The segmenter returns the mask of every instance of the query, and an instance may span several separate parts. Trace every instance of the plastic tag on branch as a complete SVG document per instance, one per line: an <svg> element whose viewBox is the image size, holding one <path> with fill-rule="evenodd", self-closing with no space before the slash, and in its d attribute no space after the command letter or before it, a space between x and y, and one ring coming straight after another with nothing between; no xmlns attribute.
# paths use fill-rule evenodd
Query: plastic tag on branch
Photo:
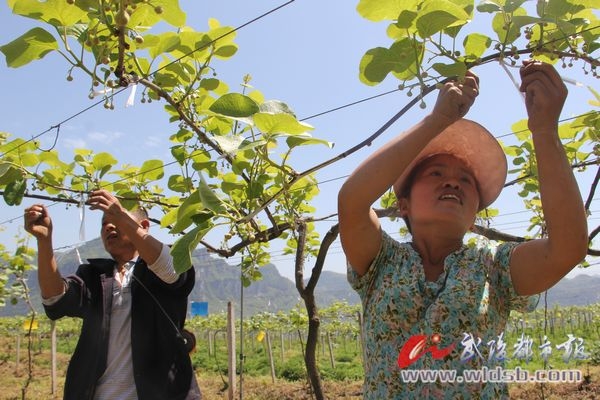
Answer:
<svg viewBox="0 0 600 400"><path fill-rule="evenodd" d="M502 59L500 59L499 62L501 66L504 70L510 79L523 101L524 103L525 101L525 93L520 90L520 86L519 84L514 77L510 72L508 69L506 62Z"/></svg>
<svg viewBox="0 0 600 400"><path fill-rule="evenodd" d="M137 88L137 84L132 84L131 86L131 90L126 102L125 107L130 107L134 105L135 96Z"/></svg>

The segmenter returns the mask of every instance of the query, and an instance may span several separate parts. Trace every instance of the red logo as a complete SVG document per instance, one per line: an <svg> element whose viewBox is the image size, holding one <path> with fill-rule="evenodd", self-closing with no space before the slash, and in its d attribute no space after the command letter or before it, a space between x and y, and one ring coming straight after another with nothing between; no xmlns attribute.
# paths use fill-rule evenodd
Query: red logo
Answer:
<svg viewBox="0 0 600 400"><path fill-rule="evenodd" d="M427 339L427 335L414 335L409 338L400 350L397 363L400 368L405 368L416 362L421 357L427 353L431 353L431 357L434 359L441 359L450 354L457 343L453 343L447 347L442 349L438 348L437 344L440 342L441 338L440 334L435 334L431 336L432 345L426 348Z"/></svg>

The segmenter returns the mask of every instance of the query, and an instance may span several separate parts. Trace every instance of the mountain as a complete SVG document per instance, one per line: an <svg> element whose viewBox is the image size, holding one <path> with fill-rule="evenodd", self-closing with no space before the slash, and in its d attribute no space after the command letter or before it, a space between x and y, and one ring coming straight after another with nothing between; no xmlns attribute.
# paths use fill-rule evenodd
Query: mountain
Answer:
<svg viewBox="0 0 600 400"><path fill-rule="evenodd" d="M583 306L600 302L600 276L587 275L583 274L569 279L563 279L548 291L547 299L548 307L553 307L554 305L565 306ZM544 299L542 295L538 307L544 307Z"/></svg>
<svg viewBox="0 0 600 400"><path fill-rule="evenodd" d="M208 313L216 313L226 310L228 300L233 302L235 313L239 314L239 304L241 304L241 297L240 267L229 264L223 259L211 255L203 248L193 251L192 258L196 273L196 284L189 298L190 301L197 301L208 302ZM249 316L262 311L276 312L280 310L286 311L294 307L300 300L293 281L281 276L275 265L269 264L260 268L262 279L253 283L243 290L244 315ZM77 248L55 253L56 258L59 269L64 276L74 274L81 261L89 258L108 257L99 238L85 243ZM42 312L41 300L37 279L37 271L32 271L28 279L31 301L36 311ZM8 305L0 308L0 316L24 315L29 311L21 299L16 305Z"/></svg>
<svg viewBox="0 0 600 400"><path fill-rule="evenodd" d="M213 257L204 249L197 249L193 254L193 264L196 270L196 284L190 296L190 301L208 301L209 313L217 313L226 310L228 301L234 302L235 314L239 313L239 306L243 298L245 317L263 311L275 312L280 311L287 311L295 306L300 300L298 293L293 282L282 276L274 265L268 264L259 269L263 279L253 282L250 286L243 289L243 294L241 291L240 270L239 266L230 265L221 258Z"/></svg>
<svg viewBox="0 0 600 400"><path fill-rule="evenodd" d="M337 301L344 301L351 305L360 304L360 299L356 291L351 288L348 282L345 274L329 271L322 271L320 278L315 289L315 297L320 307L329 305Z"/></svg>
<svg viewBox="0 0 600 400"><path fill-rule="evenodd" d="M236 315L239 314L243 294L244 313L245 317L264 311L275 312L289 310L302 301L292 281L282 276L274 265L269 264L260 268L262 279L241 290L240 277L240 270L238 266L228 264L224 259L214 256L203 248L193 251L193 264L196 270L196 284L190 296L189 301L208 302L209 314L218 313L226 310L228 300L233 302ZM586 305L600 302L600 276L580 275L570 279L564 279L548 291L547 300L549 308L557 304L561 306ZM350 304L360 304L359 297L348 283L345 274L323 270L315 290L318 307L326 307L336 301L345 301ZM62 252L55 252L61 274L66 275L74 273L79 264L79 254L83 260L96 257L107 257L100 239L95 239L81 245L77 248ZM31 272L28 281L32 303L38 312L42 311L36 271ZM29 311L21 299L17 304L0 307L0 316L24 315ZM544 306L543 296L539 308Z"/></svg>

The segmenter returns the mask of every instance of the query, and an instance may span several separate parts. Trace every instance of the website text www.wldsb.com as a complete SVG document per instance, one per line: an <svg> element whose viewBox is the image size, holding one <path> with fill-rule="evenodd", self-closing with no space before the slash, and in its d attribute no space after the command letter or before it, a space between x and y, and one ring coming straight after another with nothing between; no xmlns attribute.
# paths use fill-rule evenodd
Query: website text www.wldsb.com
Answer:
<svg viewBox="0 0 600 400"><path fill-rule="evenodd" d="M581 370L536 370L532 372L518 367L511 369L505 369L501 367L491 368L483 367L480 369L471 369L463 370L460 374L455 370L401 370L401 380L406 383L418 383L416 382L431 383L437 382L446 383L524 383L528 382L539 383L572 383L581 381L583 376Z"/></svg>

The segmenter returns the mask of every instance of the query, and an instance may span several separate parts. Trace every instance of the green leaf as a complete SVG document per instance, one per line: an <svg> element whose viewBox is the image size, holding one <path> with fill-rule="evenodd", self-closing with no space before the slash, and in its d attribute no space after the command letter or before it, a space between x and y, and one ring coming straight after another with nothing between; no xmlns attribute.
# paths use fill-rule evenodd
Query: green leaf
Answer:
<svg viewBox="0 0 600 400"><path fill-rule="evenodd" d="M192 166L194 170L198 171L202 171L209 174L209 176L213 177L217 176L219 172L218 170L217 161L213 160L210 155L206 150L196 150L192 155L192 159L193 161Z"/></svg>
<svg viewBox="0 0 600 400"><path fill-rule="evenodd" d="M259 108L260 112L267 113L274 113L272 114L281 113L285 113L291 115L295 117L295 114L289 106L285 103L281 101L277 100L269 100L260 104Z"/></svg>
<svg viewBox="0 0 600 400"><path fill-rule="evenodd" d="M69 4L64 0L47 0L43 1L35 0L9 0L8 3L14 13L23 16L37 20L46 22L56 27L68 27L76 24L87 18L87 12L79 7Z"/></svg>
<svg viewBox="0 0 600 400"><path fill-rule="evenodd" d="M200 199L198 190L196 190L187 198L184 201L177 210L177 217L175 225L171 228L170 233L174 234L181 232L190 226L193 222L192 217L197 214L201 213L205 209ZM161 225L164 224L161 220Z"/></svg>
<svg viewBox="0 0 600 400"><path fill-rule="evenodd" d="M406 9L408 10L402 10L394 27L404 32L405 30L413 28L414 21L418 15L417 11L413 11Z"/></svg>
<svg viewBox="0 0 600 400"><path fill-rule="evenodd" d="M139 172L140 176L139 180L148 181L153 181L161 179L164 175L164 168L163 170L164 165L162 160L146 160L142 165Z"/></svg>
<svg viewBox="0 0 600 400"><path fill-rule="evenodd" d="M221 46L217 47L214 53L214 55L218 57L219 58L224 59L229 58L236 54L238 48L236 45L230 44L229 45Z"/></svg>
<svg viewBox="0 0 600 400"><path fill-rule="evenodd" d="M407 38L394 42L389 49L380 47L369 50L361 60L359 68L361 82L370 85L381 83L390 72L401 73L409 69L409 67L415 65L417 56L420 52L415 52L413 41Z"/></svg>
<svg viewBox="0 0 600 400"><path fill-rule="evenodd" d="M38 165L40 161L38 156L34 153L20 153L18 159L21 166L27 166L31 167L36 166Z"/></svg>
<svg viewBox="0 0 600 400"><path fill-rule="evenodd" d="M171 190L175 192L182 193L188 193L193 186L193 183L190 177L186 178L180 175L171 175L168 180L167 187Z"/></svg>
<svg viewBox="0 0 600 400"><path fill-rule="evenodd" d="M232 44L236 36L236 31L234 28L227 26L222 26L218 20L214 18L209 18L208 24L210 29L207 33L209 40L213 42L216 47L224 46Z"/></svg>
<svg viewBox="0 0 600 400"><path fill-rule="evenodd" d="M209 108L210 111L226 116L239 118L242 117L248 117L258 112L259 111L259 107L257 103L249 97L238 93L228 93L218 98Z"/></svg>
<svg viewBox="0 0 600 400"><path fill-rule="evenodd" d="M218 79L214 78L203 78L201 81L199 86L204 89L208 91L214 91L218 88L221 83L222 82Z"/></svg>
<svg viewBox="0 0 600 400"><path fill-rule="evenodd" d="M502 7L500 2L496 0L482 0L476 7L479 12L486 13L497 13L502 11Z"/></svg>
<svg viewBox="0 0 600 400"><path fill-rule="evenodd" d="M45 190L49 193L54 194L62 193L60 189L53 188L52 186L58 187L62 185L63 180L65 179L66 173L63 169L59 168L50 168L46 169L42 172L44 184L45 183L49 185Z"/></svg>
<svg viewBox="0 0 600 400"><path fill-rule="evenodd" d="M178 34L180 41L180 46L177 50L173 52L173 56L177 57L186 56L190 56L197 60L204 60L209 54L209 50L211 41L207 34L203 32L199 32L195 31L190 28L183 28Z"/></svg>
<svg viewBox="0 0 600 400"><path fill-rule="evenodd" d="M533 19L535 17L526 17L527 12L524 8L519 8L513 12L512 20L516 19L516 23L512 23L512 21L508 27L505 19L505 15L499 13L495 15L492 21L492 27L494 31L498 36L499 40L507 44L513 43L517 39L518 39L521 33L520 30L520 26L516 24L520 22L518 17L522 16Z"/></svg>
<svg viewBox="0 0 600 400"><path fill-rule="evenodd" d="M171 249L171 254L173 258L173 263L177 273L182 273L188 270L192 267L192 258L191 253L197 246L200 241L210 230L213 226L206 226L202 227L198 226L176 241Z"/></svg>
<svg viewBox="0 0 600 400"><path fill-rule="evenodd" d="M68 164L65 163L60 160L58 152L55 150L47 151L41 152L38 156L40 163L45 163L50 166L57 167L61 167L66 170L68 168Z"/></svg>
<svg viewBox="0 0 600 400"><path fill-rule="evenodd" d="M142 2L138 3L136 9L132 13L127 27L132 27L137 30L143 30L154 25L161 20L163 20L175 27L182 27L185 25L186 15L179 7L178 1L174 0L154 0L151 2ZM161 13L157 13L158 9L160 9Z"/></svg>
<svg viewBox="0 0 600 400"><path fill-rule="evenodd" d="M186 15L179 6L179 1L175 0L154 0L151 2L153 6L162 6L163 10L162 14L160 14L163 20L175 27L181 27L185 25L186 21Z"/></svg>
<svg viewBox="0 0 600 400"><path fill-rule="evenodd" d="M544 22L544 20L540 18L531 16L524 15L520 16L516 15L512 17L512 22L513 26L520 29L521 28L528 25L532 25L532 24Z"/></svg>
<svg viewBox="0 0 600 400"><path fill-rule="evenodd" d="M465 63L461 62L457 62L453 64L448 64L436 63L431 66L436 71L441 75L447 77L464 77L467 71L467 67Z"/></svg>
<svg viewBox="0 0 600 400"><path fill-rule="evenodd" d="M175 224L177 221L178 208L175 208L170 210L164 215L163 216L160 221L160 225L162 228L166 228L171 226Z"/></svg>
<svg viewBox="0 0 600 400"><path fill-rule="evenodd" d="M289 148L292 148L297 146L306 145L323 144L330 148L334 148L334 143L321 139L315 138L309 135L298 135L296 136L291 136L286 139L286 142Z"/></svg>
<svg viewBox="0 0 600 400"><path fill-rule="evenodd" d="M484 53L490 46L492 41L488 36L478 33L473 33L466 36L463 42L466 57L472 57L476 59L481 57Z"/></svg>
<svg viewBox="0 0 600 400"><path fill-rule="evenodd" d="M256 113L253 118L256 127L264 134L270 135L275 134L288 134L292 135L304 133L314 129L313 127L305 123L299 121L291 115L286 114Z"/></svg>
<svg viewBox="0 0 600 400"><path fill-rule="evenodd" d="M112 166L117 164L118 161L109 153L105 152L102 152L95 155L92 160L92 164L96 171L99 171L99 178L103 177L111 168Z"/></svg>
<svg viewBox="0 0 600 400"><path fill-rule="evenodd" d="M226 213L226 207L223 205L225 204L214 192L211 188L206 182L200 173L200 179L198 191L201 203L208 209L212 211L217 215Z"/></svg>
<svg viewBox="0 0 600 400"><path fill-rule="evenodd" d="M178 34L174 32L166 32L159 35L154 35L148 34L144 36L144 43L137 45L139 49L143 49L147 48L151 58L155 58L164 53L168 53L172 51L179 46L180 42L180 38Z"/></svg>
<svg viewBox="0 0 600 400"><path fill-rule="evenodd" d="M241 135L234 135L232 136L213 136L213 140L218 143L220 148L226 153L231 154L235 154L238 150L244 139Z"/></svg>
<svg viewBox="0 0 600 400"><path fill-rule="evenodd" d="M419 35L423 38L427 38L449 27L462 25L469 21L470 16L463 8L447 0L433 0L425 3L425 5L419 13L416 23Z"/></svg>
<svg viewBox="0 0 600 400"><path fill-rule="evenodd" d="M27 187L26 184L26 180L21 179L14 181L10 182L6 187L3 194L3 197L7 205L12 206L17 206L21 204L24 195Z"/></svg>
<svg viewBox="0 0 600 400"><path fill-rule="evenodd" d="M43 58L47 54L52 51L58 50L59 46L55 38L48 32L41 28L33 28L26 33L9 43L0 47L0 50L5 56L8 67L17 68L27 64L35 60Z"/></svg>
<svg viewBox="0 0 600 400"><path fill-rule="evenodd" d="M360 0L357 6L357 10L360 15L366 19L376 22L386 20L395 20L403 9L410 10L416 10L420 1L416 0L381 0L377 1L369 0Z"/></svg>
<svg viewBox="0 0 600 400"><path fill-rule="evenodd" d="M238 176L234 173L229 173L224 175L221 184L221 189L224 193L229 194L235 190L240 190L244 188L244 184L238 181Z"/></svg>
<svg viewBox="0 0 600 400"><path fill-rule="evenodd" d="M9 163L4 163L0 163L0 186L3 186L15 181L22 180L23 178L23 173L17 168L15 168L13 164Z"/></svg>
<svg viewBox="0 0 600 400"><path fill-rule="evenodd" d="M518 9L526 0L506 0L503 8L506 13L511 13Z"/></svg>

